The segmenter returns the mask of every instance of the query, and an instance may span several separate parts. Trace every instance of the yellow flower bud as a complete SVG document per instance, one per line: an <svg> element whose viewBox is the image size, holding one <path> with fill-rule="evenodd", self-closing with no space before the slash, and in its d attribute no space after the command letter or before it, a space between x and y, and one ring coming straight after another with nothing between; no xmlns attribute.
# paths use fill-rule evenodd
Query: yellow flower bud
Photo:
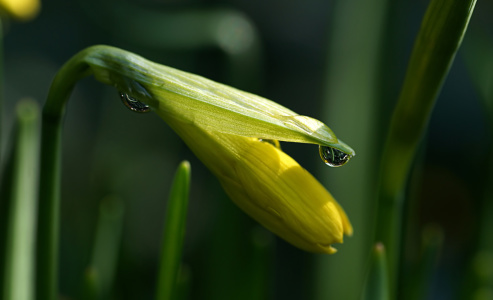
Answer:
<svg viewBox="0 0 493 300"><path fill-rule="evenodd" d="M201 161L213 172L232 201L249 215L275 234L297 247L306 251L331 254L337 252L330 244L343 242L343 234L352 235L352 227L344 211L325 188L307 171L288 155L270 143L260 141L259 139L207 131L190 123L181 121L163 111L156 111L180 136Z"/></svg>
<svg viewBox="0 0 493 300"><path fill-rule="evenodd" d="M274 145L260 140L265 139L316 144L320 146L320 153L326 163L333 166L341 166L355 155L354 150L337 138L330 128L320 121L309 117L300 115L272 101L207 79L199 76L154 63L127 51L107 46L93 46L82 51L66 63L54 81L55 90L58 85L63 87L72 86L71 82L64 82L68 78L77 78L92 73L98 81L117 87L125 105L134 111L142 112L153 111L163 118L181 137L202 162L215 174L226 192L235 203L254 219L285 240L302 249L313 252L332 253L337 251L330 245L343 242L343 234L352 235L352 227L344 211L323 186L294 160ZM56 97L44 106L44 115L62 115L64 97Z"/></svg>

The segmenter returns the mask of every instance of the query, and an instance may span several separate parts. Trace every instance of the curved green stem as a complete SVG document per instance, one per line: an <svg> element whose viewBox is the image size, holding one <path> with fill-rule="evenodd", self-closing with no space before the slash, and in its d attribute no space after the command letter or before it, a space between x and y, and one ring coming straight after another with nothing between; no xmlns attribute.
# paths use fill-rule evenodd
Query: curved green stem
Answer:
<svg viewBox="0 0 493 300"><path fill-rule="evenodd" d="M63 66L56 76L50 89L46 104L43 109L42 116L41 159L40 173L39 206L37 241L38 241L36 263L36 299L41 300L53 300L57 298L58 239L60 195L61 163L61 131L65 105L76 82L81 78L88 75L88 67L77 54Z"/></svg>

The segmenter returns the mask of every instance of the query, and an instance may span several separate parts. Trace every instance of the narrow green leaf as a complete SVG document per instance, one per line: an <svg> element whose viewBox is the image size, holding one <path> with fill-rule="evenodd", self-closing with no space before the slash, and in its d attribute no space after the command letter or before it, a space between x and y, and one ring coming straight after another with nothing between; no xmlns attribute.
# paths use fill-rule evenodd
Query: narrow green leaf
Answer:
<svg viewBox="0 0 493 300"><path fill-rule="evenodd" d="M180 269L187 214L189 189L190 183L190 163L184 160L177 169L171 189L167 207L166 220L164 231L161 254L161 259L157 285L157 300L172 300L175 292L179 269Z"/></svg>
<svg viewBox="0 0 493 300"><path fill-rule="evenodd" d="M385 248L382 243L376 243L373 249L371 257L371 264L370 271L368 275L364 290L362 300L386 300L390 299L389 294L389 285L388 278L386 257Z"/></svg>
<svg viewBox="0 0 493 300"><path fill-rule="evenodd" d="M417 147L426 128L433 106L463 38L475 5L476 0L432 0L423 19L420 30L417 36L398 103L393 114L382 158L378 205L377 225L375 241L382 241L387 248L389 267L389 275L391 279L396 278L401 224L401 211L403 199L403 193L406 181Z"/></svg>
<svg viewBox="0 0 493 300"><path fill-rule="evenodd" d="M9 183L7 198L1 200L8 202L4 207L8 209L5 222L6 238L2 261L2 286L0 298L7 300L31 300L34 296L34 257L35 235L36 206L39 154L39 108L36 102L29 100L22 100L17 107L17 119L14 146L11 153L8 171L5 175Z"/></svg>

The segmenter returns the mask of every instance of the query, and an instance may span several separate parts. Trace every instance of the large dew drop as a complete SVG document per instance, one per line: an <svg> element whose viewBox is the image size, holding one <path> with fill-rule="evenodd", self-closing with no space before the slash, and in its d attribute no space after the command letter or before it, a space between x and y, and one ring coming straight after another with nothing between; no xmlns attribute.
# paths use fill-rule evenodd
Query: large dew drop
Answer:
<svg viewBox="0 0 493 300"><path fill-rule="evenodd" d="M319 152L322 159L328 166L333 167L339 167L347 163L351 157L350 155L343 152L337 149L331 147L323 146L319 145Z"/></svg>
<svg viewBox="0 0 493 300"><path fill-rule="evenodd" d="M125 93L120 92L120 96L123 103L126 107L135 112L143 113L148 112L150 111L150 107L127 94Z"/></svg>

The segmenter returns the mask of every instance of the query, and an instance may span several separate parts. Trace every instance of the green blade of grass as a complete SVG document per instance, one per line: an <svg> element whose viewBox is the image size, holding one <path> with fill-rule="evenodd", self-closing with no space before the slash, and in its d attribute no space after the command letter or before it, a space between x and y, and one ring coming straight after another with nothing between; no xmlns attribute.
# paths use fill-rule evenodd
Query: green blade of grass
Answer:
<svg viewBox="0 0 493 300"><path fill-rule="evenodd" d="M87 282L87 288L86 295L94 295L94 299L109 299L110 293L114 277L118 256L123 225L124 207L122 202L117 196L109 196L104 198L100 205L100 209L93 250L91 263L86 275Z"/></svg>
<svg viewBox="0 0 493 300"><path fill-rule="evenodd" d="M370 271L367 277L367 282L366 282L362 298L364 300L388 300L390 295L389 292L389 284L388 280L386 254L384 245L381 243L376 243L373 249L371 256L371 264Z"/></svg>
<svg viewBox="0 0 493 300"><path fill-rule="evenodd" d="M39 154L39 108L36 102L29 100L23 100L17 107L17 120L14 146L11 153L8 171L4 175L8 179L3 187L9 190L2 196L8 196L2 201L8 201L5 224L6 225L5 244L2 260L2 285L0 298L7 300L32 300L34 295L34 258L36 206Z"/></svg>
<svg viewBox="0 0 493 300"><path fill-rule="evenodd" d="M337 129L338 135L347 136L352 147L359 151L357 157L350 164L336 170L328 169L324 166L320 173L331 190L348 214L355 230L355 234L341 245L336 256L317 256L316 263L315 300L334 299L355 299L360 296L365 276L364 270L367 264L368 250L371 246L371 217L368 213L374 203L375 187L375 168L377 164L375 157L378 148L376 125L378 120L375 116L379 107L379 75L381 64L382 39L389 7L389 0L376 0L372 1L358 0L346 1L336 1L333 10L333 20L330 25L333 30L329 41L327 75L325 85L325 107L324 120L330 120L330 125ZM348 290L347 286L358 287Z"/></svg>
<svg viewBox="0 0 493 300"><path fill-rule="evenodd" d="M475 5L476 0L432 0L423 19L420 30L417 36L398 103L393 114L382 157L379 187L375 241L382 241L386 247L388 255L389 277L394 281L396 277L400 238L401 224L401 209L403 205L403 193L407 178L417 147L426 128L432 109L464 35ZM395 286L396 282L391 282L391 286Z"/></svg>
<svg viewBox="0 0 493 300"><path fill-rule="evenodd" d="M172 300L174 294L181 262L183 243L184 238L188 203L188 198L190 182L190 163L184 160L177 169L171 189L167 207L166 220L162 245L161 258L157 287L157 300Z"/></svg>

